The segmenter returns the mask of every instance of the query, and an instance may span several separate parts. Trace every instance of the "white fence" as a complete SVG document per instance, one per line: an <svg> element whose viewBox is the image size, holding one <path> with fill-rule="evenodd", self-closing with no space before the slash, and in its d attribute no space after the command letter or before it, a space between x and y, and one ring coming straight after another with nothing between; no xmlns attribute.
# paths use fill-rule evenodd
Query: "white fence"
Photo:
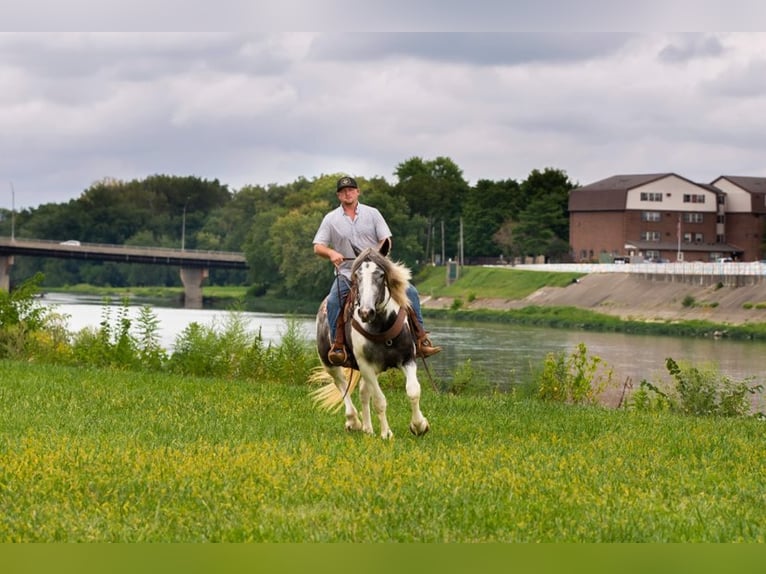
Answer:
<svg viewBox="0 0 766 574"><path fill-rule="evenodd" d="M692 276L729 276L733 277L748 276L766 276L766 263L762 262L675 262L671 263L627 263L623 264L607 263L577 264L519 264L514 266L506 265L487 265L486 267L530 270L556 272L569 272L589 274L596 273L633 273L659 275Z"/></svg>

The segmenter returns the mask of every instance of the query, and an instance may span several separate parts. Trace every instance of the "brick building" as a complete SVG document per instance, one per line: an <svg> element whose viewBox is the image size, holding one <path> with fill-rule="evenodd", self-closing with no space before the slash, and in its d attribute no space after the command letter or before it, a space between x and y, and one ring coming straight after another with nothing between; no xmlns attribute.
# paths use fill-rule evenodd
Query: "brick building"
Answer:
<svg viewBox="0 0 766 574"><path fill-rule="evenodd" d="M709 184L696 183L673 173L618 175L572 190L569 197L570 243L574 260L578 262L597 261L610 262L616 257L652 260L714 261L722 256L742 261L754 261L764 259L766 224L766 178L733 176L721 176Z"/></svg>

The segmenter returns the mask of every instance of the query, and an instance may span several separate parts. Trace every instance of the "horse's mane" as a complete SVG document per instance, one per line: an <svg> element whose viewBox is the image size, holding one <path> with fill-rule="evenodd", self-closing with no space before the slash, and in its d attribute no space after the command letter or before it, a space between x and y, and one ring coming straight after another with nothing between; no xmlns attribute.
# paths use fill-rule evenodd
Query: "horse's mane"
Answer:
<svg viewBox="0 0 766 574"><path fill-rule="evenodd" d="M387 283L392 297L397 304L408 309L411 305L406 293L411 277L411 270L401 263L393 261L373 248L367 248L358 255L353 264L352 269L352 275L364 261L370 261L382 268L387 279Z"/></svg>

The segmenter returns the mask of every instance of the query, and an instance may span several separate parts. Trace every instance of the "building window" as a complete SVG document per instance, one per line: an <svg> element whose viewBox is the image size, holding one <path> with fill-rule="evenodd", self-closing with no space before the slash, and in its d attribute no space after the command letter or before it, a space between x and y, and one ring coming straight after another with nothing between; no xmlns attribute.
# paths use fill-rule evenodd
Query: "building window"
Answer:
<svg viewBox="0 0 766 574"><path fill-rule="evenodd" d="M703 223L704 218L702 213L694 212L688 213L683 213L683 222L688 223Z"/></svg>
<svg viewBox="0 0 766 574"><path fill-rule="evenodd" d="M694 242L697 243L703 243L704 241L704 237L703 233L695 233L694 236Z"/></svg>
<svg viewBox="0 0 766 574"><path fill-rule="evenodd" d="M642 221L651 222L661 222L661 213L654 211L642 211Z"/></svg>
<svg viewBox="0 0 766 574"><path fill-rule="evenodd" d="M662 193L648 192L641 192L640 197L640 201L658 202L662 202Z"/></svg>
<svg viewBox="0 0 766 574"><path fill-rule="evenodd" d="M691 243L692 241L692 233L690 232L687 232L683 233L682 241L685 243Z"/></svg>
<svg viewBox="0 0 766 574"><path fill-rule="evenodd" d="M683 203L705 203L705 194L683 194Z"/></svg>
<svg viewBox="0 0 766 574"><path fill-rule="evenodd" d="M661 235L659 231L641 231L641 240L646 241L659 242Z"/></svg>
<svg viewBox="0 0 766 574"><path fill-rule="evenodd" d="M652 261L655 261L660 260L660 251L656 250L646 250L645 253L645 259Z"/></svg>

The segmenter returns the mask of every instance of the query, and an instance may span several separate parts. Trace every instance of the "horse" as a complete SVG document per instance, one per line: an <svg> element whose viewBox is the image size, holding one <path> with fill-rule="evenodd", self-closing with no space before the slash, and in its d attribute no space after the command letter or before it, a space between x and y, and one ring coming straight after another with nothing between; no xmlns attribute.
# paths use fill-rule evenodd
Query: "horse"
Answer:
<svg viewBox="0 0 766 574"><path fill-rule="evenodd" d="M410 323L410 304L406 292L411 276L410 269L387 258L391 242L384 242L380 248L368 248L358 253L352 264L351 289L341 313L349 313L345 322L346 345L351 353L351 365L337 366L330 364L326 356L334 338L330 330L325 299L320 306L316 319L316 335L317 349L322 365L311 374L310 382L326 384L312 393L315 401L320 407L335 412L345 405L345 430L362 432L374 434L370 408L371 401L379 420L381 438L385 440L394 437L386 416L387 401L379 385L378 374L396 367L404 373L411 410L409 429L415 436L422 436L430 430L429 423L420 410L421 387L417 377L416 342ZM351 396L358 382L362 411L361 421Z"/></svg>

